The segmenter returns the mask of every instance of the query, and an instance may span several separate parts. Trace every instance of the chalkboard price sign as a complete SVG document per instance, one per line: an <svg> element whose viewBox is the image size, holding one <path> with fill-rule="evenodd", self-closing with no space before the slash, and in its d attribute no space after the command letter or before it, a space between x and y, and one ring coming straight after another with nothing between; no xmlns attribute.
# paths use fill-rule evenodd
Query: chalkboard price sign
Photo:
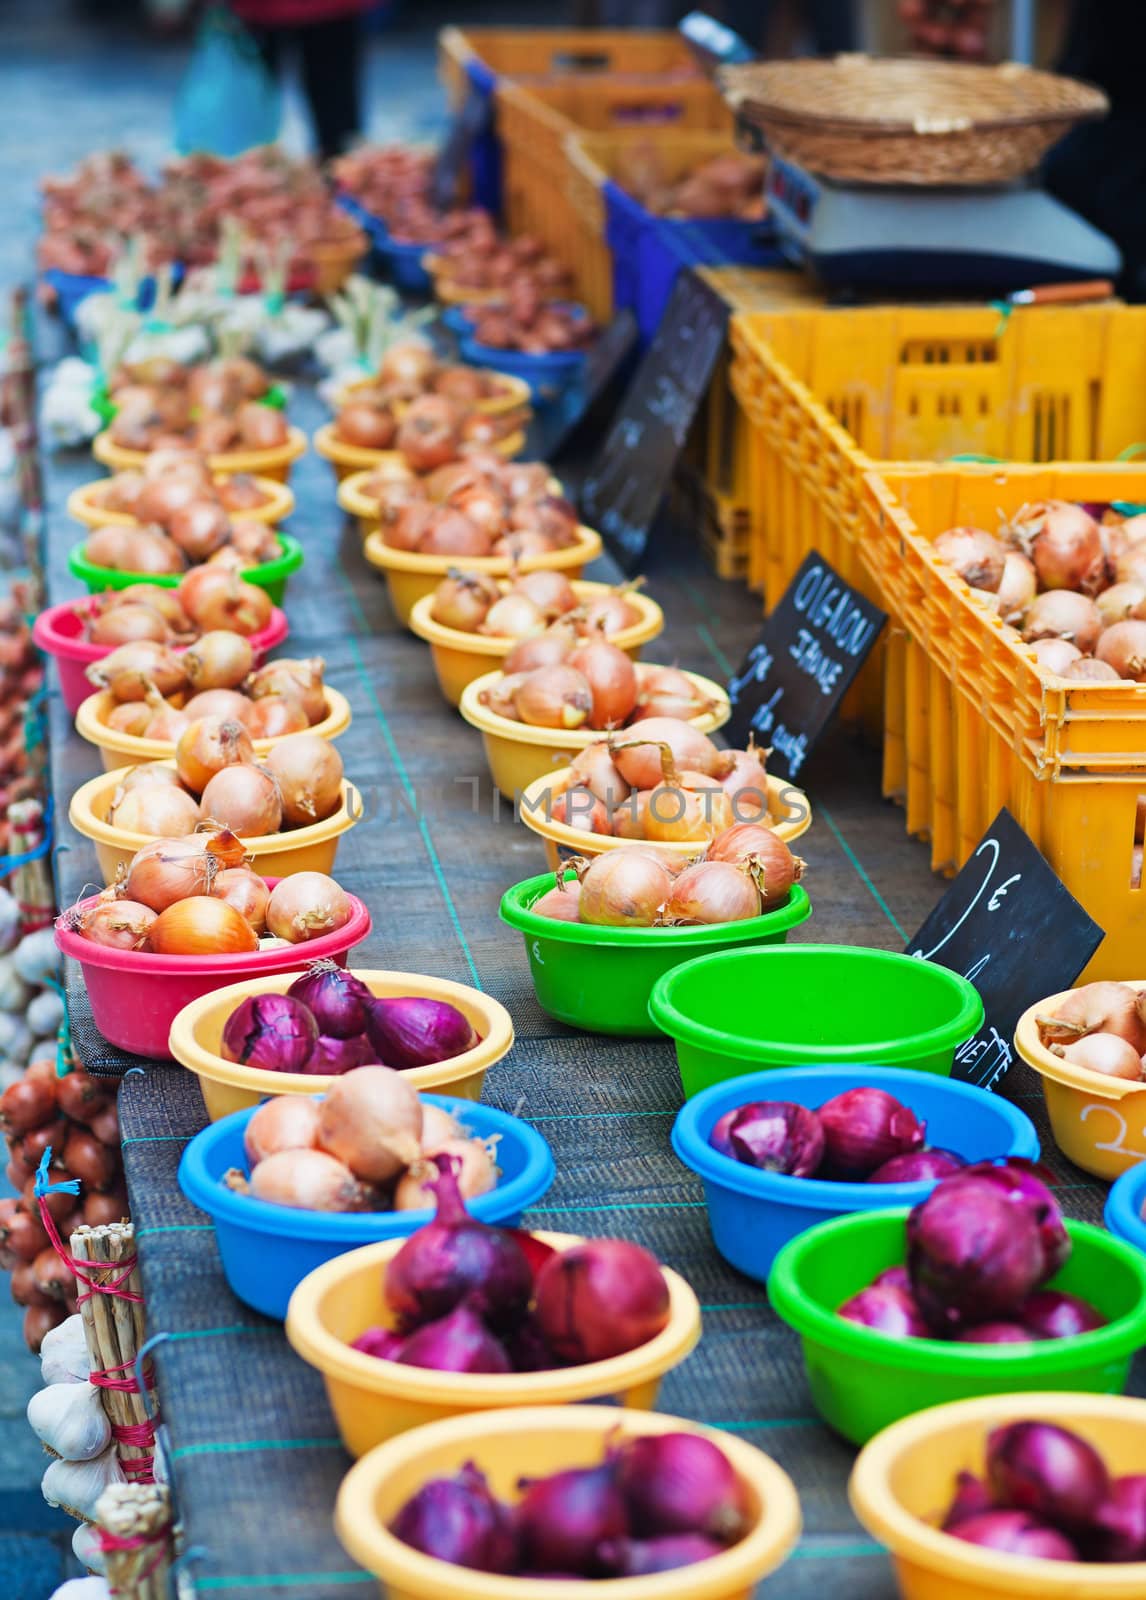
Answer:
<svg viewBox="0 0 1146 1600"><path fill-rule="evenodd" d="M1020 1014L1041 998L1071 987L1105 935L1068 891L1025 832L1005 807L906 950L910 955L938 963L966 977L976 987L984 1003L985 1019L980 1032L957 1049L953 1076L989 1090L997 1085L1013 1061L1013 1033Z"/></svg>
<svg viewBox="0 0 1146 1600"><path fill-rule="evenodd" d="M732 746L744 746L752 735L758 744L772 746L768 770L795 782L808 756L873 647L886 620L885 614L840 578L831 565L813 551L805 559L783 597L764 625L760 641L750 650L739 672L728 683L733 716L722 732Z"/></svg>
<svg viewBox="0 0 1146 1600"><path fill-rule="evenodd" d="M586 522L599 529L617 560L626 571L632 572L643 558L651 526L725 341L729 309L723 299L691 270L680 271L662 321L623 398L616 417L584 481L580 498Z"/></svg>

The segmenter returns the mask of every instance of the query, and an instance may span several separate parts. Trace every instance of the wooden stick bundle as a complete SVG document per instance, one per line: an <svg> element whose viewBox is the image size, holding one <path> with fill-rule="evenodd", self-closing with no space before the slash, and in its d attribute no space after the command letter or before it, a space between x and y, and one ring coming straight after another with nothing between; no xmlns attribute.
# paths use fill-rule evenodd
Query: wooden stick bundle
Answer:
<svg viewBox="0 0 1146 1600"><path fill-rule="evenodd" d="M129 1301L121 1296L95 1292L81 1302L80 1309L93 1371L112 1372L116 1378L132 1378L135 1359L145 1337L142 1302ZM70 1236L71 1256L86 1265L94 1282L105 1284L118 1281L126 1263L135 1253L134 1230L132 1223L114 1223L93 1227L83 1225ZM104 1408L113 1428L137 1425L150 1420L144 1394L104 1388L100 1389ZM116 1440L116 1449L121 1463L152 1459L152 1449ZM141 1280L137 1264L120 1287L140 1295Z"/></svg>
<svg viewBox="0 0 1146 1600"><path fill-rule="evenodd" d="M129 1484L111 1484L100 1497L95 1509L98 1526L116 1539L126 1541L141 1541L137 1548L105 1550L108 1585L117 1600L167 1600L172 1546L170 1501L167 1486L160 1484Z"/></svg>
<svg viewBox="0 0 1146 1600"><path fill-rule="evenodd" d="M46 854L15 869L12 875L12 891L19 904L22 934L51 925L55 915L55 899L49 859ZM16 856L38 847L44 839L43 808L39 800L27 799L12 803L8 812L10 828L9 850Z"/></svg>

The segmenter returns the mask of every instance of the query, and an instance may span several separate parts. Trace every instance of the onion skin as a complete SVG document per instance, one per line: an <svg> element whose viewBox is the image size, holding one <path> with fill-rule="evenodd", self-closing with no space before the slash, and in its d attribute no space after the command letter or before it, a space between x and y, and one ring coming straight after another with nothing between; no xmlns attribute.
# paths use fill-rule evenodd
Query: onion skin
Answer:
<svg viewBox="0 0 1146 1600"><path fill-rule="evenodd" d="M1062 639L1044 639L1036 641L1031 647L1038 663L1048 671L1062 677L1070 666L1081 659L1081 653L1076 646Z"/></svg>
<svg viewBox="0 0 1146 1600"><path fill-rule="evenodd" d="M305 974L293 982L287 992L290 997L300 1000L312 1013L321 1033L334 1038L349 1039L362 1035L365 1030L368 1003L372 998L371 992L363 982L331 961L314 962Z"/></svg>
<svg viewBox="0 0 1146 1600"><path fill-rule="evenodd" d="M640 723L638 740L610 740L609 747L615 766L625 781L636 789L653 789L662 782L663 774L659 745L668 745L675 767L716 777L720 770L722 754L708 737L688 723L670 718L650 718Z"/></svg>
<svg viewBox="0 0 1146 1600"><path fill-rule="evenodd" d="M1050 1047L1053 1053L1074 1065L1089 1071L1131 1082L1141 1081L1143 1076L1141 1059L1132 1044L1115 1034L1099 1032L1085 1036L1066 1046L1056 1045Z"/></svg>
<svg viewBox="0 0 1146 1600"><path fill-rule="evenodd" d="M281 830L283 818L282 800L277 781L270 771L251 762L226 766L214 775L203 790L201 801L204 814L243 837L263 837Z"/></svg>
<svg viewBox="0 0 1146 1600"><path fill-rule="evenodd" d="M117 791L107 815L108 822L130 833L140 833L169 838L189 836L195 832L201 820L200 807L191 795L180 789L156 785L133 789L122 795Z"/></svg>
<svg viewBox="0 0 1146 1600"><path fill-rule="evenodd" d="M306 1007L284 995L272 994L252 996L240 1002L225 1022L219 1052L227 1060L269 1071L302 1072L318 1036L318 1029L313 1017Z"/></svg>
<svg viewBox="0 0 1146 1600"><path fill-rule="evenodd" d="M565 882L541 895L529 908L534 914L565 922L579 922L579 905L581 890L581 884L574 880Z"/></svg>
<svg viewBox="0 0 1146 1600"><path fill-rule="evenodd" d="M124 899L100 902L96 905L86 908L80 915L78 931L93 943L101 947L125 950L137 950L145 947L150 929L158 914L147 906Z"/></svg>
<svg viewBox="0 0 1146 1600"><path fill-rule="evenodd" d="M1047 1045L1064 1044L1098 1033L1112 1033L1127 1040L1139 1054L1146 1052L1146 1029L1140 1016L1138 992L1131 985L1110 981L1098 981L1073 990L1052 1015L1041 1015L1036 1018L1041 1042Z"/></svg>
<svg viewBox="0 0 1146 1600"><path fill-rule="evenodd" d="M951 567L972 587L996 593L1003 577L1006 549L1000 541L984 531L968 527L952 529L938 536L933 545L934 554L943 562Z"/></svg>
<svg viewBox="0 0 1146 1600"><path fill-rule="evenodd" d="M624 652L604 638L587 640L567 657L566 666L582 674L589 686L592 699L590 725L599 730L621 726L635 708L637 702L638 684L636 671L631 660Z"/></svg>
<svg viewBox="0 0 1146 1600"><path fill-rule="evenodd" d="M709 1139L713 1146L740 1162L761 1170L799 1177L814 1177L823 1161L825 1147L823 1128L816 1112L801 1105L784 1102L755 1102L737 1108L720 1119Z"/></svg>
<svg viewBox="0 0 1146 1600"><path fill-rule="evenodd" d="M539 668L528 674L514 695L514 707L520 720L528 725L571 731L579 728L589 721L593 710L593 691L587 678L573 667L562 665Z"/></svg>
<svg viewBox="0 0 1146 1600"><path fill-rule="evenodd" d="M1096 659L1110 665L1121 678L1141 682L1146 681L1146 621L1133 619L1116 623L1104 631L1098 641L1094 651Z"/></svg>
<svg viewBox="0 0 1146 1600"><path fill-rule="evenodd" d="M1102 615L1094 601L1081 594L1066 590L1050 590L1038 596L1027 609L1023 621L1022 635L1025 641L1032 642L1047 638L1062 638L1073 644L1085 655L1093 651L1103 631Z"/></svg>
<svg viewBox="0 0 1146 1600"><path fill-rule="evenodd" d="M1020 509L1011 530L1014 539L1033 562L1041 585L1046 590L1069 589L1092 595L1106 585L1106 559L1098 524L1079 506L1061 501L1048 501Z"/></svg>
<svg viewBox="0 0 1146 1600"><path fill-rule="evenodd" d="M123 885L126 897L160 913L176 902L189 896L208 894L213 883L216 870L213 858L208 854L206 836L197 834L187 838L155 840L142 847L132 859Z"/></svg>
<svg viewBox="0 0 1146 1600"><path fill-rule="evenodd" d="M723 862L706 861L687 868L673 881L661 921L666 925L687 925L722 924L754 918L761 914L761 898L748 869Z"/></svg>
<svg viewBox="0 0 1146 1600"><path fill-rule="evenodd" d="M226 902L242 915L257 936L266 930L266 910L271 890L262 878L247 866L223 869L217 875L211 890L212 896Z"/></svg>

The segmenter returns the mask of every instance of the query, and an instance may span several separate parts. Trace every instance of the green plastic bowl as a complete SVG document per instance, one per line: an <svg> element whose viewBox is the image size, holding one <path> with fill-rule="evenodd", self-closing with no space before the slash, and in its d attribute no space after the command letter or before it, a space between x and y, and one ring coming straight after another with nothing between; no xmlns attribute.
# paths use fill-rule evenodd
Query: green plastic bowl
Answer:
<svg viewBox="0 0 1146 1600"><path fill-rule="evenodd" d="M98 566L88 561L85 554L86 543L82 541L71 548L68 558L68 567L72 575L87 586L89 592L95 594L110 590L119 590L141 582L174 589L183 574L155 575L128 572ZM243 570L242 577L247 581L265 590L274 604L281 606L284 597L289 576L302 566L304 559L303 547L290 535L280 532L276 535L282 552L277 559Z"/></svg>
<svg viewBox="0 0 1146 1600"><path fill-rule="evenodd" d="M716 926L665 928L612 928L560 922L533 913L530 906L557 883L552 872L525 880L505 892L499 909L502 920L523 933L537 1000L546 1013L573 1027L607 1034L648 1036L660 1032L650 1017L650 996L656 982L680 963L709 952L784 942L788 931L811 916L811 904L803 888L795 884L785 906L750 920Z"/></svg>
<svg viewBox="0 0 1146 1600"><path fill-rule="evenodd" d="M656 983L649 1002L652 1020L676 1042L678 1064L686 1099L716 1083L770 1067L850 1063L890 1065L950 1075L955 1048L975 1033L984 1018L982 1001L969 981L941 966L891 952L839 945L802 944L717 952L677 966Z"/></svg>
<svg viewBox="0 0 1146 1600"><path fill-rule="evenodd" d="M860 1445L891 1424L920 1410L954 1400L1025 1391L1123 1392L1134 1353L1146 1340L1146 1258L1099 1227L1068 1220L1073 1247L1071 1258L1049 1285L1085 1299L1109 1320L1106 1327L1077 1336L1022 1345L975 1345L928 1339L897 1339L839 1318L837 1308L887 1267L904 1263L907 1208L851 1214L820 1225L791 1240L776 1256L768 1282L768 1295L775 1313L801 1336L807 1380L816 1407L832 1429Z"/></svg>

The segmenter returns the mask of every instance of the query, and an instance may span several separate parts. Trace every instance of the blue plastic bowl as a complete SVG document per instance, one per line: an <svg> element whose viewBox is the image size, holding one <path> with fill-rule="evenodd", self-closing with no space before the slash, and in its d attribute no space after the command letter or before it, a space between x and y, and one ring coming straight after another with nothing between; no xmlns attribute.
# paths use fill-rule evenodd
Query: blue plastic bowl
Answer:
<svg viewBox="0 0 1146 1600"><path fill-rule="evenodd" d="M909 1069L853 1065L770 1069L709 1087L685 1103L672 1128L672 1145L679 1159L702 1179L714 1245L731 1265L751 1278L765 1282L776 1255L789 1240L821 1222L857 1211L914 1205L932 1190L934 1182L887 1184L833 1182L760 1171L720 1153L708 1143L713 1127L724 1113L755 1100L790 1101L814 1109L841 1092L862 1085L880 1088L893 1095L927 1124L927 1143L976 1161L1015 1155L1036 1160L1041 1150L1034 1126L1024 1112L999 1096L960 1082Z"/></svg>
<svg viewBox="0 0 1146 1600"><path fill-rule="evenodd" d="M464 361L483 368L493 368L520 378L527 383L534 398L541 400L550 399L562 392L582 367L585 357L584 351L551 352L544 354L533 354L486 346L464 333L459 340L459 350Z"/></svg>
<svg viewBox="0 0 1146 1600"><path fill-rule="evenodd" d="M400 244L387 237L386 243L379 243L379 248L394 285L404 292L414 294L429 294L433 287L433 280L423 264L423 258L431 247L423 243Z"/></svg>
<svg viewBox="0 0 1146 1600"><path fill-rule="evenodd" d="M233 1167L249 1172L243 1145L245 1126L257 1107L230 1114L200 1131L185 1149L177 1175L184 1195L213 1219L226 1280L237 1297L258 1311L282 1321L293 1290L309 1272L336 1256L366 1244L409 1235L431 1219L431 1210L346 1215L297 1210L236 1193L220 1183L224 1172ZM421 1099L448 1112L478 1137L500 1136L496 1156L502 1174L496 1189L469 1202L469 1210L481 1221L511 1226L548 1190L556 1169L546 1139L520 1119L480 1103L425 1093Z"/></svg>
<svg viewBox="0 0 1146 1600"><path fill-rule="evenodd" d="M474 320L467 315L464 306L458 305L450 305L442 308L439 315L441 324L460 337L471 334L474 326Z"/></svg>
<svg viewBox="0 0 1146 1600"><path fill-rule="evenodd" d="M1143 1217L1143 1208L1146 1204L1146 1158L1120 1176L1109 1190L1103 1218L1109 1231L1146 1254L1146 1221Z"/></svg>

